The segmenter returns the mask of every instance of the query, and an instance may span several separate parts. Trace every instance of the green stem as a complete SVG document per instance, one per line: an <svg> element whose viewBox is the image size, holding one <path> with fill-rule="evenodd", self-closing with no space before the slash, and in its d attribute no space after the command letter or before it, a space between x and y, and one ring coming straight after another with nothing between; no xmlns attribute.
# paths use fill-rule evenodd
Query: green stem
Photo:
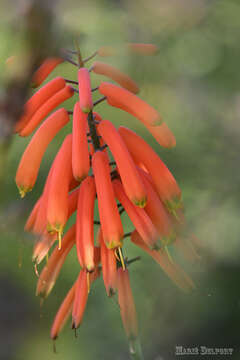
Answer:
<svg viewBox="0 0 240 360"><path fill-rule="evenodd" d="M92 111L91 110L88 114L88 118L89 131L92 141L93 145L95 150L100 150L101 147L100 144L99 138L96 130L96 126L95 125Z"/></svg>
<svg viewBox="0 0 240 360"><path fill-rule="evenodd" d="M141 346L140 340L137 338L133 340L129 340L129 351L131 358L131 359L136 360L144 360L144 359Z"/></svg>
<svg viewBox="0 0 240 360"><path fill-rule="evenodd" d="M74 43L76 48L78 60L79 68L84 67L84 65L81 54L78 42L75 38Z"/></svg>

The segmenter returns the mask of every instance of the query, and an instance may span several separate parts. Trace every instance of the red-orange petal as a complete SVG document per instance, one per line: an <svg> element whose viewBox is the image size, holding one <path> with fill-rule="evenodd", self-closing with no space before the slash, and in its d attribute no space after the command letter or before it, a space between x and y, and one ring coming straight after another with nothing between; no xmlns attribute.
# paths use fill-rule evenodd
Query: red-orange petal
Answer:
<svg viewBox="0 0 240 360"><path fill-rule="evenodd" d="M43 62L33 75L32 83L32 87L37 87L42 84L42 83L48 76L56 67L58 65L64 61L62 58L55 57L52 57L45 59Z"/></svg>
<svg viewBox="0 0 240 360"><path fill-rule="evenodd" d="M43 103L33 115L27 124L20 132L20 136L27 136L31 134L46 116L59 105L68 99L73 96L74 92L73 88L71 86L67 85L65 87L60 90L50 97L47 101Z"/></svg>
<svg viewBox="0 0 240 360"><path fill-rule="evenodd" d="M15 131L18 132L22 130L26 125L33 115L39 108L42 105L52 96L57 92L63 88L64 88L66 84L65 80L61 77L57 77L52 80L40 88L27 102L24 107L24 111L23 114L16 124L15 127Z"/></svg>
<svg viewBox="0 0 240 360"><path fill-rule="evenodd" d="M58 336L63 327L71 313L71 311L73 306L74 296L75 298L76 282L71 289L70 289L60 307L56 315L51 329L51 333L50 334L52 339L55 340Z"/></svg>
<svg viewBox="0 0 240 360"><path fill-rule="evenodd" d="M155 126L161 124L162 122L161 116L159 114L154 108L134 94L127 90L119 86L106 82L102 82L99 87L99 92L107 97L107 101L109 105L119 108L129 113L141 121L144 125Z"/></svg>
<svg viewBox="0 0 240 360"><path fill-rule="evenodd" d="M136 133L125 127L119 127L119 132L123 139L134 160L138 165L143 164L151 176L153 182L158 194L165 205L169 210L173 212L182 205L181 202L181 191L176 181L171 173L167 167L160 158L150 146L138 135Z"/></svg>
<svg viewBox="0 0 240 360"><path fill-rule="evenodd" d="M66 137L58 153L54 162L55 163L50 181L49 188L47 208L47 215L48 231L53 232L62 233L66 222L68 217L68 193L70 184L73 176L72 173L72 166L71 162L72 158L72 135L70 134L66 136Z"/></svg>
<svg viewBox="0 0 240 360"><path fill-rule="evenodd" d="M76 286L76 290L73 304L72 317L72 327L74 328L78 328L82 321L82 320L87 302L88 296L88 292L87 275L88 277L87 271L83 270L81 270L77 280Z"/></svg>
<svg viewBox="0 0 240 360"><path fill-rule="evenodd" d="M87 134L87 114L83 113L80 107L79 102L77 102L74 107L73 118L73 128L72 132L73 136L72 147L72 160L73 174L76 180L81 181L87 176L90 168L90 164L88 147Z"/></svg>
<svg viewBox="0 0 240 360"><path fill-rule="evenodd" d="M136 166L124 142L119 133L111 122L107 120L102 120L97 128L99 133L105 142L109 147L116 162L117 166L121 179L124 189L129 199L135 204L140 207L145 207L147 199L146 190L137 170Z"/></svg>
<svg viewBox="0 0 240 360"><path fill-rule="evenodd" d="M163 147L167 148L171 148L176 146L176 140L174 135L168 127L166 123L164 121L161 125L155 126L151 126L145 125L148 130L159 144Z"/></svg>
<svg viewBox="0 0 240 360"><path fill-rule="evenodd" d="M118 270L118 279L117 283L118 289L118 301L119 303L121 316L123 324L127 337L132 340L138 336L138 328L136 311L129 278L129 274L128 269L124 270L120 267Z"/></svg>
<svg viewBox="0 0 240 360"><path fill-rule="evenodd" d="M174 283L183 291L188 292L194 289L195 285L193 281L179 265L170 261L168 255L164 249L156 250L151 250L145 243L141 237L135 229L131 236L131 240L134 244L138 246L146 252L160 265L163 270Z"/></svg>
<svg viewBox="0 0 240 360"><path fill-rule="evenodd" d="M47 263L41 272L40 276L38 280L36 291L36 295L40 295L45 298L48 296L54 285L66 258L68 254L72 248L75 242L76 228L74 224L67 232L64 236L62 242L62 246L60 250L56 246L49 258Z"/></svg>
<svg viewBox="0 0 240 360"><path fill-rule="evenodd" d="M133 53L135 53L141 55L154 55L158 52L158 48L155 44L143 43L128 43L127 46L129 51Z"/></svg>
<svg viewBox="0 0 240 360"><path fill-rule="evenodd" d="M78 204L77 208L76 229L76 244L78 257L80 265L88 271L90 272L94 270L95 265L94 258L94 206L96 195L95 183L93 177L89 176L82 181L79 191Z"/></svg>
<svg viewBox="0 0 240 360"><path fill-rule="evenodd" d="M93 154L92 161L92 165L95 181L97 193L99 214L103 233L103 237L107 247L111 249L121 246L121 242L123 235L123 229L120 216L118 210L111 181L110 174L109 160L107 154L103 151L98 151Z"/></svg>
<svg viewBox="0 0 240 360"><path fill-rule="evenodd" d="M92 110L93 106L91 88L91 82L89 72L87 68L80 68L78 71L78 76L79 96L79 102L81 110L85 113L89 113Z"/></svg>
<svg viewBox="0 0 240 360"><path fill-rule="evenodd" d="M39 128L32 138L21 158L17 171L16 178L16 183L19 189L21 196L24 196L25 192L31 191L36 181L38 174L42 158L49 144L58 132L66 125L69 120L69 116L66 110L62 108L58 110L48 117L45 121Z"/></svg>
<svg viewBox="0 0 240 360"><path fill-rule="evenodd" d="M92 66L91 68L94 73L98 74L103 75L113 80L119 84L119 85L133 93L136 94L139 92L139 88L135 82L127 75L118 69L108 64L99 61L95 61Z"/></svg>
<svg viewBox="0 0 240 360"><path fill-rule="evenodd" d="M118 179L113 179L113 185L116 197L125 209L128 215L135 227L141 235L147 245L151 248L155 248L158 237L157 231L151 220L145 211L145 210L138 207L133 204L128 198L125 192L121 183Z"/></svg>
<svg viewBox="0 0 240 360"><path fill-rule="evenodd" d="M110 249L107 248L103 239L102 232L100 228L99 232L100 231L99 235L101 247L101 257L102 271L103 279L106 291L108 296L112 296L115 292L117 288L117 270L116 257L114 253L114 250Z"/></svg>

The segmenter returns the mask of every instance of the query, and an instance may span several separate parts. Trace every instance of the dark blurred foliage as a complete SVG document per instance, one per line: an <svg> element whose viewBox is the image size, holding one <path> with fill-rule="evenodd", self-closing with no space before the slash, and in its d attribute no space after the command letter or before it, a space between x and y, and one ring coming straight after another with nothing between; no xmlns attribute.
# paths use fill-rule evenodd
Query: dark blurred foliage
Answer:
<svg viewBox="0 0 240 360"><path fill-rule="evenodd" d="M62 0L45 9L47 15L41 16L41 12L37 11L37 20L29 14L30 4L45 4L19 1L17 8L14 1L3 1L1 13L3 20L0 26L1 88L0 99L9 98L14 115L21 105L11 101L20 92L21 104L27 97L29 77L32 71L32 64L22 60L16 68L5 66L4 61L12 55L27 56L38 58L65 46L73 49L73 37L79 37L83 55L89 55L102 45L116 45L126 41L153 42L159 46L159 53L156 57L119 56L107 59L131 75L141 86L140 96L158 109L177 138L177 149L168 150L160 148L150 135L131 117L103 104L99 105L99 112L116 124L124 124L138 131L157 151L172 171L181 185L190 232L194 232L200 240L202 260L197 264L187 264L183 259L179 259L197 283L197 289L192 295L184 295L162 274L161 269L139 250L130 245L126 247L129 256L141 255L142 259L130 267L131 281L139 315L140 333L145 358L151 360L175 359L175 346L234 347L233 356L225 358L239 359L240 292L238 282L240 266L239 183L240 126L239 122L240 102L240 46L240 4L238 0L148 0L116 1L98 0L88 1ZM11 145L4 154L8 161L1 168L4 183L1 188L0 221L1 235L0 287L0 329L1 335L0 358L19 360L55 358L49 338L50 323L65 294L77 276L78 266L75 254L70 255L50 296L42 308L38 309L39 300L34 295L36 279L31 265L31 250L34 239L23 231L24 223L31 208L39 195L52 160L66 132L71 131L69 127L53 141L44 159L35 189L23 200L19 200L14 180L18 162L28 140L13 136ZM98 280L91 292L83 324L76 340L68 323L57 343L58 359L128 359L128 349L116 302L105 296L102 280ZM52 76L60 74L73 79L77 77L75 70L69 64L61 64ZM70 99L66 106L70 111L74 103ZM130 223L126 220L126 231L132 228ZM5 118L1 109L1 127ZM25 91L19 91L19 80ZM96 76L93 86L100 82Z"/></svg>

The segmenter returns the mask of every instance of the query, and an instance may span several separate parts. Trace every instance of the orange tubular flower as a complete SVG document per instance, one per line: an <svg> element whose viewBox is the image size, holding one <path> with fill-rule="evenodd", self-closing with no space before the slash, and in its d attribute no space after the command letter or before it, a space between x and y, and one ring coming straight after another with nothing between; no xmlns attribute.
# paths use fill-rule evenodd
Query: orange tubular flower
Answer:
<svg viewBox="0 0 240 360"><path fill-rule="evenodd" d="M58 65L64 61L62 58L52 57L45 59L44 61L36 71L33 76L32 87L35 88L42 84L42 83L48 76L56 67Z"/></svg>
<svg viewBox="0 0 240 360"><path fill-rule="evenodd" d="M118 277L117 281L118 293L118 301L119 303L121 316L123 324L127 337L131 340L137 339L138 334L138 328L136 312L134 301L131 289L129 278L129 274L127 268L124 272L122 268L118 268Z"/></svg>
<svg viewBox="0 0 240 360"><path fill-rule="evenodd" d="M124 127L120 127L119 132L123 139L134 160L138 165L142 163L151 176L155 187L157 191L159 196L170 212L175 212L177 208L181 206L181 191L175 180L173 176L169 170L159 157L154 151L142 138L132 131Z"/></svg>
<svg viewBox="0 0 240 360"><path fill-rule="evenodd" d="M74 297L75 297L76 283L75 283L68 293L61 305L55 317L51 330L51 337L54 341L58 336L59 334L66 322L71 313L73 305Z"/></svg>
<svg viewBox="0 0 240 360"><path fill-rule="evenodd" d="M31 212L28 218L24 228L25 231L32 231L34 226L35 221L36 221L39 209L40 209L42 197L40 197L34 206L32 211Z"/></svg>
<svg viewBox="0 0 240 360"><path fill-rule="evenodd" d="M34 223L32 231L36 234L41 235L46 233L47 223L47 210L48 198L50 183L53 171L55 165L55 161L54 161L51 167L44 186L43 192L41 196L41 201L38 212L37 213L36 219Z"/></svg>
<svg viewBox="0 0 240 360"><path fill-rule="evenodd" d="M123 230L121 221L116 202L115 201L113 189L110 176L110 168L108 162L108 157L106 153L102 151L98 151L93 154L92 161L92 165L95 181L97 193L99 214L103 233L103 238L106 245L109 249L113 249L122 245Z"/></svg>
<svg viewBox="0 0 240 360"><path fill-rule="evenodd" d="M78 76L79 96L80 106L81 110L85 113L89 113L92 110L93 106L91 90L91 84L89 72L87 68L80 68L78 71Z"/></svg>
<svg viewBox="0 0 240 360"><path fill-rule="evenodd" d="M97 54L101 57L107 57L116 55L117 51L117 49L111 46L103 46L98 49Z"/></svg>
<svg viewBox="0 0 240 360"><path fill-rule="evenodd" d="M20 132L20 136L27 136L31 134L46 116L59 105L68 99L73 96L74 92L73 88L71 86L67 85L52 96L43 104L42 104L34 114L26 125Z"/></svg>
<svg viewBox="0 0 240 360"><path fill-rule="evenodd" d="M147 247L145 243L141 237L135 229L131 236L131 241L136 245L146 252L160 265L163 270L174 283L183 291L188 292L196 287L191 279L177 264L170 261L168 256L166 252L162 249L158 250L152 250Z"/></svg>
<svg viewBox="0 0 240 360"><path fill-rule="evenodd" d="M99 87L99 92L105 96L106 96L108 104L114 107L119 108L129 113L140 120L144 125L155 126L161 124L162 122L161 116L159 114L155 109L134 94L127 90L123 88L113 84L106 82L102 82Z"/></svg>
<svg viewBox="0 0 240 360"><path fill-rule="evenodd" d="M79 188L78 188L74 190L68 195L68 219L70 218L73 213L77 210L77 205L79 192Z"/></svg>
<svg viewBox="0 0 240 360"><path fill-rule="evenodd" d="M94 73L98 74L103 75L115 81L116 82L121 86L126 89L135 94L137 94L140 90L136 83L127 75L123 73L118 69L108 64L101 62L97 61L95 62L94 62L91 68Z"/></svg>
<svg viewBox="0 0 240 360"><path fill-rule="evenodd" d="M40 127L34 135L26 149L22 157L17 171L16 178L16 183L19 189L19 191L22 197L24 196L26 192L31 191L36 181L42 158L45 152L47 147L52 140L59 131L66 125L69 120L68 112L63 108L58 110L50 116L48 118Z"/></svg>
<svg viewBox="0 0 240 360"><path fill-rule="evenodd" d="M88 128L87 119L87 114L83 113L80 107L79 102L77 102L74 107L73 118L73 128L72 132L73 136L72 149L72 160L73 174L76 180L81 182L88 174L90 167L89 153L88 149L87 132L87 126Z"/></svg>
<svg viewBox="0 0 240 360"><path fill-rule="evenodd" d="M80 265L88 271L91 272L93 271L95 266L94 259L94 205L95 201L96 193L95 185L93 177L88 176L86 179L84 179L80 187L79 193L77 210L76 229L76 244L78 257Z"/></svg>
<svg viewBox="0 0 240 360"><path fill-rule="evenodd" d="M98 237L101 245L101 255L102 271L103 279L106 290L108 296L113 296L117 288L117 270L116 257L113 250L107 248L103 239L101 228L100 228Z"/></svg>
<svg viewBox="0 0 240 360"><path fill-rule="evenodd" d="M54 285L61 269L64 262L68 254L72 248L75 242L76 228L74 224L68 231L63 238L61 250L59 250L56 246L50 257L47 264L43 269L38 280L36 292L36 295L40 295L45 298L48 296Z"/></svg>
<svg viewBox="0 0 240 360"><path fill-rule="evenodd" d="M48 234L47 235L43 235L39 241L37 241L34 247L32 257L32 261L36 263L36 264L40 264L41 262L48 253L49 250L52 246L56 240L56 235L52 235Z"/></svg>
<svg viewBox="0 0 240 360"><path fill-rule="evenodd" d="M122 185L119 180L115 179L113 182L114 191L117 198L125 209L128 215L135 227L141 235L147 245L151 248L155 248L158 237L157 231L155 227L146 212L142 209L132 204L125 193Z"/></svg>
<svg viewBox="0 0 240 360"><path fill-rule="evenodd" d="M168 128L167 124L163 122L161 125L157 126L150 126L146 125L146 127L148 130L159 144L163 147L167 148L171 148L176 146L176 140L173 134L169 128Z"/></svg>
<svg viewBox="0 0 240 360"><path fill-rule="evenodd" d="M200 260L201 258L197 252L190 239L185 239L178 237L177 236L175 243L174 241L174 246L178 251L181 255L182 254L185 259L190 262L193 263Z"/></svg>
<svg viewBox="0 0 240 360"><path fill-rule="evenodd" d="M142 55L154 55L158 52L158 48L157 46L153 44L137 43L128 43L127 46L128 46L128 50L131 52Z"/></svg>
<svg viewBox="0 0 240 360"><path fill-rule="evenodd" d="M46 84L42 87L29 99L24 107L24 113L16 124L15 129L16 132L20 132L26 125L31 118L32 116L39 108L42 105L52 96L57 92L63 88L64 88L66 84L65 80L61 77L57 77Z"/></svg>
<svg viewBox="0 0 240 360"><path fill-rule="evenodd" d="M61 244L60 242L63 229L67 220L68 212L68 195L69 187L72 177L72 168L71 164L72 154L72 135L67 135L56 157L55 164L49 186L48 200L47 209L47 215L48 231L52 233L57 232L59 236L59 248L61 248Z"/></svg>
<svg viewBox="0 0 240 360"><path fill-rule="evenodd" d="M81 270L76 284L76 291L73 305L72 318L72 328L78 328L82 321L82 320L87 302L88 296L88 286L87 273L85 270Z"/></svg>
<svg viewBox="0 0 240 360"><path fill-rule="evenodd" d="M111 122L107 120L103 120L98 126L98 132L109 147L116 162L118 169L123 185L125 191L129 199L135 204L140 207L145 207L147 199L146 190L131 156L125 144L120 135L114 126Z"/></svg>
<svg viewBox="0 0 240 360"><path fill-rule="evenodd" d="M148 178L148 175L142 169L138 168L141 177L147 192L147 196L148 200L146 205L144 209L148 215L158 231L159 236L160 236L163 243L171 238L175 238L175 236L170 217L163 204L159 198L157 193Z"/></svg>

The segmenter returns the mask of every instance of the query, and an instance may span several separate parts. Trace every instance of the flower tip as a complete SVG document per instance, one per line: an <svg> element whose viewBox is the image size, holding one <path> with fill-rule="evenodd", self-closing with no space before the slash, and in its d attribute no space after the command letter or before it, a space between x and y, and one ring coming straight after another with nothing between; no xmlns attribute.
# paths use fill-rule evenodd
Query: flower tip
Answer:
<svg viewBox="0 0 240 360"><path fill-rule="evenodd" d="M28 188L23 186L18 186L18 190L21 198L24 198L27 192L33 191L32 190L32 188Z"/></svg>
<svg viewBox="0 0 240 360"><path fill-rule="evenodd" d="M119 244L119 239L116 240L114 239L106 243L106 245L109 250L112 250L122 246L122 242L121 239Z"/></svg>
<svg viewBox="0 0 240 360"><path fill-rule="evenodd" d="M183 204L180 198L181 194L179 194L179 197L176 197L171 200L167 200L164 202L166 207L170 214L171 213L179 222L179 217L177 213L177 210L183 208Z"/></svg>
<svg viewBox="0 0 240 360"><path fill-rule="evenodd" d="M144 208L146 206L147 202L147 198L145 197L140 200L135 200L134 203L135 205L141 208Z"/></svg>
<svg viewBox="0 0 240 360"><path fill-rule="evenodd" d="M82 107L81 109L83 113L87 113L86 114L90 113L91 110L92 112L92 108L90 107Z"/></svg>

